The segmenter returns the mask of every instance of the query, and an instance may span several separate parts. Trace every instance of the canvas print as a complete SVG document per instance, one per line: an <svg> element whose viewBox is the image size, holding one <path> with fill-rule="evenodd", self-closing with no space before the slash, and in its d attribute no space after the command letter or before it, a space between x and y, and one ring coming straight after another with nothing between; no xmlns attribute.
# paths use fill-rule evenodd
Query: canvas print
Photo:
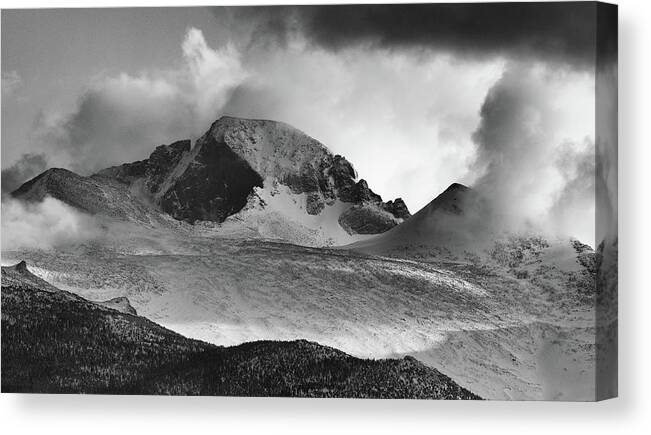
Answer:
<svg viewBox="0 0 651 435"><path fill-rule="evenodd" d="M594 2L539 3L487 3L2 10L2 284L1 387L3 393L57 393L362 398L593 401L617 396L617 6Z"/></svg>

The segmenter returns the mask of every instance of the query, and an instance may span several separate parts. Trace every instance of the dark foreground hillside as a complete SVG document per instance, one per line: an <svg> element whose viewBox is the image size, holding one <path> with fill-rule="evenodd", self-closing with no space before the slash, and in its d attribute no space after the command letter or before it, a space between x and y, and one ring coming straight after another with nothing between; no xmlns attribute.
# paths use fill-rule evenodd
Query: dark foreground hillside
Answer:
<svg viewBox="0 0 651 435"><path fill-rule="evenodd" d="M304 341L281 342L267 341L253 342L226 348L186 338L143 318L104 307L63 291L37 288L38 280L31 279L27 285L20 285L21 275L32 279L30 272L3 267L2 294L2 392L205 395L386 398L479 399L446 376L409 357L401 360L366 360L355 358L335 349Z"/></svg>

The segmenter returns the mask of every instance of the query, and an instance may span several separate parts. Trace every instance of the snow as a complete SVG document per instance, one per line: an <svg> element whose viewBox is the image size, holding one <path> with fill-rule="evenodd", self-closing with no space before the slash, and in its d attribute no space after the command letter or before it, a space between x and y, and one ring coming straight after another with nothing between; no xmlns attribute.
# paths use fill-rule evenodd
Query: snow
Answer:
<svg viewBox="0 0 651 435"><path fill-rule="evenodd" d="M569 240L541 240L530 236L448 231L461 225L446 203L437 200L397 227L377 236L350 235L338 224L338 217L353 205L335 199L314 216L306 212L307 193L293 193L290 188L277 182L290 172L297 172L303 163L317 163L328 152L321 144L284 124L223 118L213 125L209 133L224 141L264 177L264 183L251 194L244 209L221 223L200 221L194 225L176 221L132 199L138 195L118 186L101 192L120 205L129 219L122 221L101 220L104 231L93 239L52 250L2 251L2 264L26 260L32 273L58 287L94 301L126 296L139 314L184 335L225 346L261 339L287 340L301 338L332 346L358 357L379 358L412 355L452 377L456 382L487 399L594 399L594 306L579 289L568 285L568 275L579 279L583 269ZM196 144L163 184L172 182L192 161L197 151ZM458 189L446 197L455 202Z"/></svg>
<svg viewBox="0 0 651 435"><path fill-rule="evenodd" d="M334 347L359 357L382 358L410 354L447 374L462 385L486 398L510 399L575 398L587 399L594 395L594 333L594 314L590 306L576 302L562 285L545 295L529 281L516 279L495 264L482 272L463 262L430 262L363 255L340 249L315 248L268 240L248 240L232 237L239 222L192 231L182 224L176 232L141 228L93 245L55 251L4 252L5 257L25 259L35 274L61 288L95 301L126 296L139 314L184 335L222 345L231 345L259 339L285 340L303 338ZM283 219L290 219L299 206L301 196L279 189L277 193L259 192ZM302 221L305 227L319 223L319 215Z"/></svg>
<svg viewBox="0 0 651 435"><path fill-rule="evenodd" d="M315 167L331 153L324 145L295 128L280 122L261 120L255 120L227 117L221 117L211 128L209 133L218 141L223 138L224 142L235 152L245 159L251 165L254 170L264 178L272 178L281 179L288 173L298 173L302 165L306 163L313 163Z"/></svg>
<svg viewBox="0 0 651 435"><path fill-rule="evenodd" d="M245 238L254 238L287 242L305 246L324 246L341 245L367 239L370 235L349 235L338 223L339 216L353 205L337 200L330 204L326 204L323 210L317 215L307 214L306 207L307 193L296 194L292 192L290 188L277 182L271 178L266 178L263 183L264 187L256 187L244 209L235 215L229 217L222 223L201 222L196 226L202 234L215 236Z"/></svg>

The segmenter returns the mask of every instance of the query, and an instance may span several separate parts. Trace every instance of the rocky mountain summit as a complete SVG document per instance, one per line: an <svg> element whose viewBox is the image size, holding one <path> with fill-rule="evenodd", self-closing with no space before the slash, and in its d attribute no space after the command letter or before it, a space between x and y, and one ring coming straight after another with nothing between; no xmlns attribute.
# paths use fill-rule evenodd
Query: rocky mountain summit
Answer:
<svg viewBox="0 0 651 435"><path fill-rule="evenodd" d="M417 248L458 249L462 251L471 245L476 245L482 242L487 235L485 229L481 226L474 226L474 219L488 219L488 216L482 215L479 209L481 200L472 189L458 183L453 183L444 191L402 225L392 228L375 237L352 244L350 248L364 252L378 254L384 254L395 251L406 250L412 253L418 250Z"/></svg>
<svg viewBox="0 0 651 435"><path fill-rule="evenodd" d="M88 178L63 169L50 169L29 181L12 193L16 197L27 200L41 200L48 195L91 214L101 214L123 219L154 221L161 212L181 221L192 223L199 221L222 222L246 208L262 209L277 196L288 198L302 211L291 211L292 218L303 223L305 219L296 217L296 213L319 217L327 208L336 207L336 221L349 234L374 234L386 231L411 216L402 198L384 202L381 197L372 191L364 179L358 180L353 165L340 155L333 155L324 145L300 131L281 122L223 117L213 123L209 130L192 145L188 139L157 147L147 159L107 168ZM262 190L266 195L266 200L260 200Z"/></svg>
<svg viewBox="0 0 651 435"><path fill-rule="evenodd" d="M342 156L334 155L322 144L287 124L271 121L222 117L213 124L207 133L197 140L192 149L188 140L157 148L148 159L102 170L98 175L114 178L131 186L140 187L165 212L177 219L192 222L204 220L221 222L245 207L255 188L276 183L288 187L293 194L305 194L305 211L311 215L318 215L327 205L331 205L337 200L355 205L365 205L369 210L365 217L382 223L371 226L380 232L390 228L409 216L409 210L400 198L386 203L369 188L365 180L356 181L356 173L351 164ZM355 232L363 226L353 223L347 226Z"/></svg>

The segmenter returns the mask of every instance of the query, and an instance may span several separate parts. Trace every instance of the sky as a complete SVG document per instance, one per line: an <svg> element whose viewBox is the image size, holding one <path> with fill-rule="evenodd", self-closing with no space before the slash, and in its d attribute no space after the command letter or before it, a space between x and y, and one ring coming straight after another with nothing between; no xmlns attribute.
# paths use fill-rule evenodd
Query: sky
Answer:
<svg viewBox="0 0 651 435"><path fill-rule="evenodd" d="M65 167L85 175L111 165L146 158L156 145L201 136L220 115L270 119L289 123L325 144L334 153L344 155L374 190L387 200L401 196L414 214L453 182L463 182L487 193L520 224L543 226L550 231L571 235L595 245L595 73L598 63L613 64L613 47L601 43L602 52L595 51L595 4L566 3L528 4L447 4L342 6L20 10L2 11L2 190L7 192L50 166Z"/></svg>

